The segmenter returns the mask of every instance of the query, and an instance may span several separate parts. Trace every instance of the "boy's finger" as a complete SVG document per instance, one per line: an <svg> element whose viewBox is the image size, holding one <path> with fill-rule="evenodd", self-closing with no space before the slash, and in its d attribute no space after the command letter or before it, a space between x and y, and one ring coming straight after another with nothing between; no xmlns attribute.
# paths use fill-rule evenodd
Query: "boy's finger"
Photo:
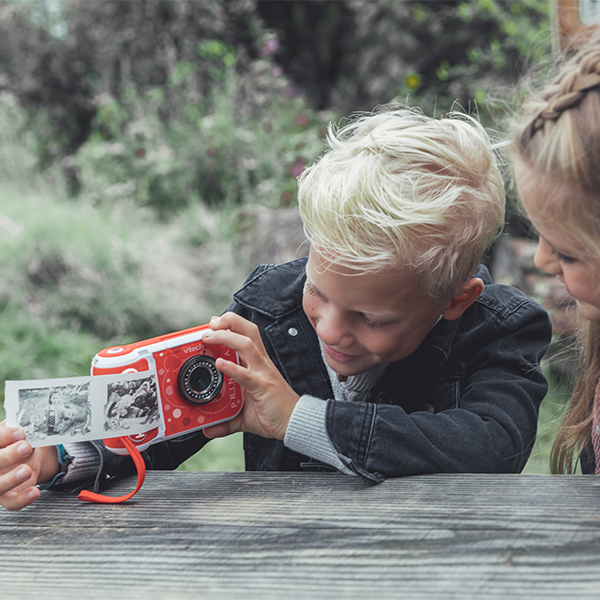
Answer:
<svg viewBox="0 0 600 600"><path fill-rule="evenodd" d="M255 340L257 339L261 339L258 327L250 321L232 312L228 312L219 317L212 317L209 323L210 327L215 330L223 330L228 329L234 332Z"/></svg>
<svg viewBox="0 0 600 600"><path fill-rule="evenodd" d="M227 422L204 428L203 432L206 437L210 439L225 437L236 432L240 431L239 427L241 423L241 419L238 416L238 418L231 420Z"/></svg>
<svg viewBox="0 0 600 600"><path fill-rule="evenodd" d="M223 345L237 352L242 362L247 364L260 359L264 352L264 348L262 344L258 347L254 340L242 334L229 330L224 330L216 331L204 336L203 340L208 344L218 344Z"/></svg>
<svg viewBox="0 0 600 600"><path fill-rule="evenodd" d="M38 499L41 493L38 487L31 487L19 492L8 492L0 497L0 504L6 509L10 511L20 510L30 505Z"/></svg>
<svg viewBox="0 0 600 600"><path fill-rule="evenodd" d="M249 389L252 387L253 382L252 373L245 367L224 359L218 358L215 364L218 369L233 379L233 380L244 388Z"/></svg>

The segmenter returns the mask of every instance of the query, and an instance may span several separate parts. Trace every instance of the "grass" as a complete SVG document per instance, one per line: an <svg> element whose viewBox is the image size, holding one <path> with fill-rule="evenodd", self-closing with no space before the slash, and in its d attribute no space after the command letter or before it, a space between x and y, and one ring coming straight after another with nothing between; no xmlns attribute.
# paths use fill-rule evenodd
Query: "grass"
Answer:
<svg viewBox="0 0 600 600"><path fill-rule="evenodd" d="M227 437L214 439L198 453L179 466L177 470L184 471L244 471L244 461L242 441L243 433L237 433Z"/></svg>
<svg viewBox="0 0 600 600"><path fill-rule="evenodd" d="M527 474L550 474L550 453L562 415L570 397L569 387L560 382L547 368L545 373L549 381L549 391L541 405L538 423L538 432L533 450L523 472Z"/></svg>

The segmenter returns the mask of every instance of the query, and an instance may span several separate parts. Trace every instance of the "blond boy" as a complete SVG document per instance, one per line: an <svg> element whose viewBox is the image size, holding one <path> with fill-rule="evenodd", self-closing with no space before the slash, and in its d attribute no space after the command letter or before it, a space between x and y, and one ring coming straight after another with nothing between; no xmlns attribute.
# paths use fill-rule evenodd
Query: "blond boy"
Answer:
<svg viewBox="0 0 600 600"><path fill-rule="evenodd" d="M344 129L330 128L329 150L299 178L299 206L311 245L309 259L258 267L235 295L228 312L211 320L213 332L205 342L225 344L238 351L240 366L219 358L216 366L246 388L245 408L235 420L151 447L145 453L150 468L175 468L212 438L244 430L246 470L337 470L375 483L389 477L441 472L520 472L527 461L535 437L539 405L548 387L538 365L551 337L549 317L541 307L514 288L493 284L486 269L478 264L483 252L502 227L504 216L504 189L489 138L477 121L461 114L434 120L414 110L389 108L353 119ZM70 462L65 481L102 481L134 472L131 462L97 445L67 445ZM12 506L19 508L41 472L55 474L58 464L55 451L44 459L31 459L30 480L13 489ZM7 490L6 480L24 460L15 460L0 478L0 493ZM19 442L0 450L0 457Z"/></svg>

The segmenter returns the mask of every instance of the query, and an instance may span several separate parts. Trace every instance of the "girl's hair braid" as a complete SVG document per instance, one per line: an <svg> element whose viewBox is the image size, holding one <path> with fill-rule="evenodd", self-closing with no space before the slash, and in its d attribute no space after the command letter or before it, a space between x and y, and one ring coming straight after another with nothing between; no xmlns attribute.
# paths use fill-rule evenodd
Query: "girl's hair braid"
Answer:
<svg viewBox="0 0 600 600"><path fill-rule="evenodd" d="M578 55L573 61L557 79L554 85L550 86L542 95L542 99L546 101L546 106L542 105L532 117L530 134L533 136L538 130L542 129L547 121L553 122L557 121L564 111L577 107L585 95L587 91L600 86L600 48L596 48L588 54Z"/></svg>

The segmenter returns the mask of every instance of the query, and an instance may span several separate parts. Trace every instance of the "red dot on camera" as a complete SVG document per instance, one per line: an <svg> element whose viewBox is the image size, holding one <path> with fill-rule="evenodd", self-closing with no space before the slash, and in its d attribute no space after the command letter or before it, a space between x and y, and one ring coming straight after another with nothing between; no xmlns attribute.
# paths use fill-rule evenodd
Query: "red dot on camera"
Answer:
<svg viewBox="0 0 600 600"><path fill-rule="evenodd" d="M182 421L183 426L186 427L190 425L191 421L192 420L188 417L185 417Z"/></svg>

